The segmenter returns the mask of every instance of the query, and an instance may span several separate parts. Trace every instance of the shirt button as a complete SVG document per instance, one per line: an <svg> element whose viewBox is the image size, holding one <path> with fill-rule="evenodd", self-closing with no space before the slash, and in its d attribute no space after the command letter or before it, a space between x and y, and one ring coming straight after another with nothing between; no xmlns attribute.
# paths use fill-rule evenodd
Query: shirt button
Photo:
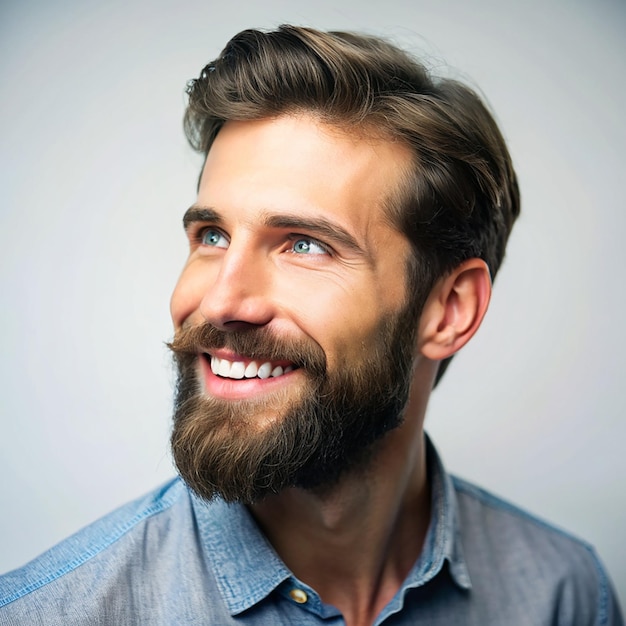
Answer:
<svg viewBox="0 0 626 626"><path fill-rule="evenodd" d="M305 604L308 600L308 596L306 592L298 588L294 588L288 593L293 601L299 604Z"/></svg>

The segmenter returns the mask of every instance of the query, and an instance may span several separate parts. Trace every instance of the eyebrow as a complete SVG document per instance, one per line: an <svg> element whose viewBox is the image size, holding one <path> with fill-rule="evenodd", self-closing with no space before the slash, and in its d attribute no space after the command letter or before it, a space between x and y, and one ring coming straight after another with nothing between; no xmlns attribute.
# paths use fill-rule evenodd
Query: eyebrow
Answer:
<svg viewBox="0 0 626 626"><path fill-rule="evenodd" d="M193 204L185 213L183 217L183 226L186 231L192 223L199 222L211 222L219 225L224 221L217 211L209 207L199 207Z"/></svg>

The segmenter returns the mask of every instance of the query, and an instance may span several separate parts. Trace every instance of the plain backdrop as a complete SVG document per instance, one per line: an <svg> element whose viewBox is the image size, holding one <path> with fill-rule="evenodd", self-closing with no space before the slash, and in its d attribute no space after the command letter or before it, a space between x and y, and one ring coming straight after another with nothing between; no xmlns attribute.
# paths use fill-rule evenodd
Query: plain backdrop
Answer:
<svg viewBox="0 0 626 626"><path fill-rule="evenodd" d="M284 22L381 34L427 58L434 71L478 85L493 108L510 146L523 193L523 213L515 229L484 326L469 346L456 358L430 404L427 426L449 468L595 544L625 603L626 593L626 455L624 234L626 230L624 155L626 151L626 5L620 0L488 0L286 1L70 0L4 0L0 5L0 478L0 572L16 567L84 525L155 486L173 474L168 448L173 373L164 342L172 337L167 301L187 253L180 217L192 202L201 159L186 146L181 127L185 86L237 31L247 27L274 27Z"/></svg>

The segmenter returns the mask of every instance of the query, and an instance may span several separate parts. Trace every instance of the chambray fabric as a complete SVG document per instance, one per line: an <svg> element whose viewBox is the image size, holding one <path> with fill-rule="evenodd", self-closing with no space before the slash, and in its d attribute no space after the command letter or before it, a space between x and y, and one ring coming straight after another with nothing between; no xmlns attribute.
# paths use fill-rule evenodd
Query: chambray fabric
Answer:
<svg viewBox="0 0 626 626"><path fill-rule="evenodd" d="M323 603L315 591L295 578L269 545L245 507L217 501L208 504L195 497L178 478L150 494L115 511L65 541L22 568L0 577L0 625L56 626L109 625L179 626L184 625L339 626L345 623L336 608ZM433 626L542 626L623 625L619 609L606 575L592 548L476 487L446 474L433 447L429 444L429 472L433 502L432 517L424 548L403 586L374 622L388 626L427 624ZM288 594L294 589L304 590L309 600L298 605Z"/></svg>

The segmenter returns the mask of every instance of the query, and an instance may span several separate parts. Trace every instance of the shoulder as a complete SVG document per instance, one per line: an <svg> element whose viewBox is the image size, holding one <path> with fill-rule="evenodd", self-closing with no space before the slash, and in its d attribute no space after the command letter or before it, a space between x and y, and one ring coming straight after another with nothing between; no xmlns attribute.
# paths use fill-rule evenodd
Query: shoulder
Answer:
<svg viewBox="0 0 626 626"><path fill-rule="evenodd" d="M558 555L581 560L585 563L594 564L595 552L590 545L567 532L535 516L521 508L479 487L457 477L452 477L458 504L458 508L463 534L471 535L474 540L486 540L499 545L501 550L506 546L515 549L524 547L531 553L534 559L544 557L549 560Z"/></svg>
<svg viewBox="0 0 626 626"><path fill-rule="evenodd" d="M129 503L83 529L21 568L0 577L0 623L44 623L44 616L58 613L51 607L59 607L58 615L68 623L83 623L80 615L76 614L76 602L66 606L66 599L81 597L84 604L80 611L90 615L98 614L101 608L95 605L113 597L122 602L137 601L136 589L141 589L147 570L151 571L150 578L157 577L161 569L168 579L167 571L173 560L185 553L184 542L193 542L188 533L169 532L176 527L193 528L193 512L188 491L180 480L175 479L141 498ZM28 618L28 622L11 620ZM45 616L45 623L62 623L49 621Z"/></svg>
<svg viewBox="0 0 626 626"><path fill-rule="evenodd" d="M463 550L474 585L506 589L505 597L517 596L531 598L536 606L543 602L558 609L561 614L570 616L557 623L588 623L581 619L583 615L587 615L591 624L622 624L619 612L609 579L593 547L569 533L550 524L514 505L462 479L452 476L458 507L459 525Z"/></svg>

